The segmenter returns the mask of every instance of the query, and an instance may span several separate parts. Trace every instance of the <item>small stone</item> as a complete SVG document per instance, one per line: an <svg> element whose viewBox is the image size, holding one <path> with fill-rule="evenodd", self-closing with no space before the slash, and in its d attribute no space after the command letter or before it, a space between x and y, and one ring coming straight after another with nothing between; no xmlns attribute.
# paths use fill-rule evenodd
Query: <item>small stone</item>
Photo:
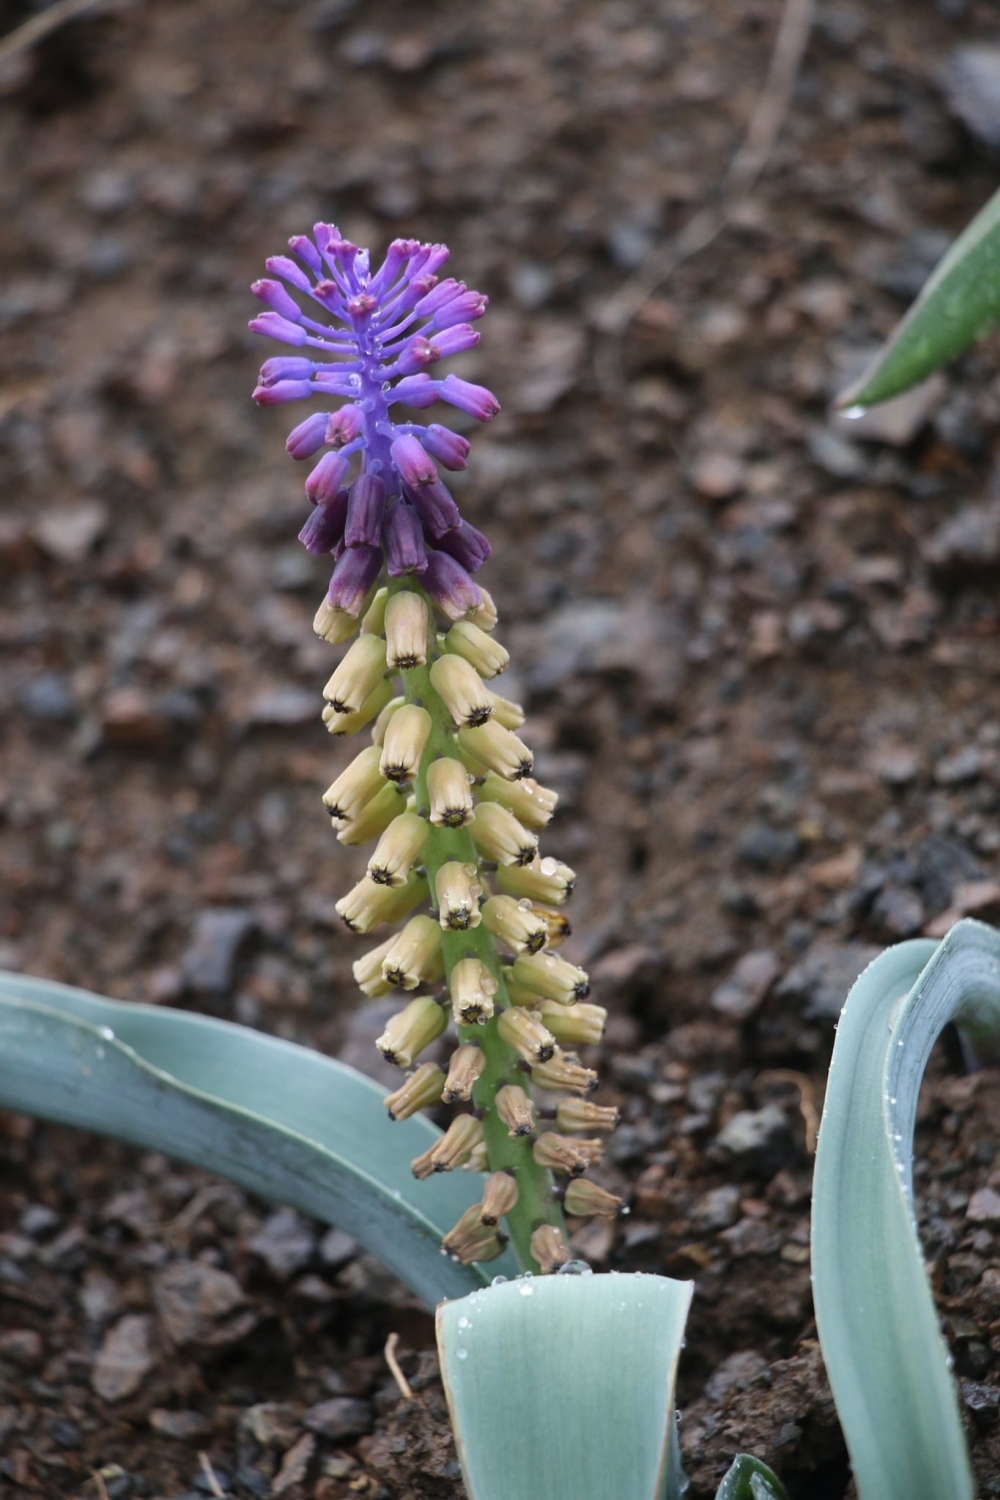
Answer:
<svg viewBox="0 0 1000 1500"><path fill-rule="evenodd" d="M1000 1194L990 1187L983 1187L972 1194L966 1209L966 1218L974 1222L985 1223L1000 1222Z"/></svg>
<svg viewBox="0 0 1000 1500"><path fill-rule="evenodd" d="M258 727L290 727L306 724L318 719L322 705L319 701L315 692L292 686L284 686L262 691L251 700L246 716L248 724Z"/></svg>
<svg viewBox="0 0 1000 1500"><path fill-rule="evenodd" d="M153 1430L165 1436L181 1441L191 1441L207 1437L213 1431L210 1419L201 1413L193 1410L173 1410L157 1408L149 1413L149 1423Z"/></svg>
<svg viewBox="0 0 1000 1500"><path fill-rule="evenodd" d="M88 1267L84 1272L82 1285L79 1294L79 1299L87 1322L99 1328L117 1314L121 1305L121 1294L117 1283L104 1272L94 1267Z"/></svg>
<svg viewBox="0 0 1000 1500"><path fill-rule="evenodd" d="M170 1342L176 1346L191 1343L207 1347L225 1347L245 1337L257 1323L256 1315L247 1305L247 1297L238 1281L230 1274L198 1261L177 1260L164 1267L154 1279L153 1297L162 1328Z"/></svg>
<svg viewBox="0 0 1000 1500"><path fill-rule="evenodd" d="M731 1183L709 1191L696 1200L690 1211L691 1220L699 1229L716 1232L728 1228L739 1219L740 1188Z"/></svg>
<svg viewBox="0 0 1000 1500"><path fill-rule="evenodd" d="M813 943L779 983L776 992L779 997L803 1001L803 1018L809 1020L823 1018L836 1019L855 980L882 950L878 946L862 944L840 944L819 940Z"/></svg>
<svg viewBox="0 0 1000 1500"><path fill-rule="evenodd" d="M738 1021L746 1019L759 1008L780 971L780 962L772 949L760 949L746 954L738 960L728 979L712 993L711 1002L713 1008L731 1020Z"/></svg>
<svg viewBox="0 0 1000 1500"><path fill-rule="evenodd" d="M754 868L761 870L786 869L796 862L802 851L801 839L794 830L776 829L767 824L757 823L745 829L739 840L737 853L740 859Z"/></svg>
<svg viewBox="0 0 1000 1500"><path fill-rule="evenodd" d="M27 1206L21 1215L18 1226L21 1232L33 1239L42 1238L50 1234L59 1226L59 1215L46 1204L36 1203Z"/></svg>
<svg viewBox="0 0 1000 1500"><path fill-rule="evenodd" d="M17 699L24 712L34 719L51 722L68 722L76 718L77 708L74 696L64 677L55 671L43 671L21 684L17 692Z"/></svg>
<svg viewBox="0 0 1000 1500"><path fill-rule="evenodd" d="M144 689L133 686L125 686L109 692L101 705L101 723L105 738L112 744L135 749L164 749L172 740L172 729L150 696Z"/></svg>
<svg viewBox="0 0 1000 1500"><path fill-rule="evenodd" d="M374 1421L374 1411L370 1402L349 1396L339 1396L317 1404L308 1410L305 1417L305 1425L312 1432L329 1440L338 1441L363 1435L371 1431Z"/></svg>
<svg viewBox="0 0 1000 1500"><path fill-rule="evenodd" d="M32 1329L22 1328L14 1328L0 1332L0 1360L5 1360L26 1369L34 1368L41 1362L44 1352L43 1342L38 1332Z"/></svg>
<svg viewBox="0 0 1000 1500"><path fill-rule="evenodd" d="M236 959L241 945L256 925L252 912L241 908L205 908L196 918L193 936L182 961L182 967L188 985L198 993L225 994L231 987Z"/></svg>
<svg viewBox="0 0 1000 1500"><path fill-rule="evenodd" d="M265 1402L248 1408L240 1417L240 1429L247 1431L261 1448L284 1452L290 1448L302 1431L303 1421L297 1409L285 1403Z"/></svg>
<svg viewBox="0 0 1000 1500"><path fill-rule="evenodd" d="M934 768L934 779L939 785L950 786L974 781L980 776L983 765L982 753L977 747L970 745L962 748L937 763Z"/></svg>
<svg viewBox="0 0 1000 1500"><path fill-rule="evenodd" d="M954 51L942 70L941 79L947 101L951 109L980 144L996 149L1000 148L1000 47L983 44L961 46Z"/></svg>
<svg viewBox="0 0 1000 1500"><path fill-rule="evenodd" d="M353 1238L340 1229L332 1228L324 1235L319 1247L319 1257L324 1266L331 1271L339 1270L359 1254L360 1248Z"/></svg>
<svg viewBox="0 0 1000 1500"><path fill-rule="evenodd" d="M903 939L919 933L923 927L926 917L925 907L918 893L912 889L889 884L884 887L876 897L871 910L872 919L882 933L892 939Z"/></svg>
<svg viewBox="0 0 1000 1500"><path fill-rule="evenodd" d="M964 507L944 522L922 547L922 555L935 573L951 582L968 581L970 574L974 577L991 576L1000 557L1000 502L995 501L986 505L973 504Z"/></svg>
<svg viewBox="0 0 1000 1500"><path fill-rule="evenodd" d="M739 1161L740 1165L769 1177L795 1159L796 1149L790 1126L783 1110L773 1103L755 1111L745 1110L734 1115L716 1138L715 1145L726 1155Z"/></svg>
<svg viewBox="0 0 1000 1500"><path fill-rule="evenodd" d="M306 1221L292 1208L282 1208L269 1215L261 1229L247 1242L250 1251L262 1259L276 1280L286 1281L309 1262L316 1248L316 1236Z"/></svg>
<svg viewBox="0 0 1000 1500"><path fill-rule="evenodd" d="M140 1314L127 1314L107 1332L93 1367L91 1381L94 1390L105 1401L116 1402L135 1394L155 1362L152 1347L152 1321L148 1316Z"/></svg>
<svg viewBox="0 0 1000 1500"><path fill-rule="evenodd" d="M691 483L696 492L704 498L713 501L726 500L738 493L745 486L746 474L744 465L737 459L723 452L717 452L704 455L695 461L691 471Z"/></svg>
<svg viewBox="0 0 1000 1500"><path fill-rule="evenodd" d="M78 564L88 555L95 543L106 531L109 519L107 507L102 502L94 501L44 510L33 524L32 533L39 547L51 557L67 565Z"/></svg>
<svg viewBox="0 0 1000 1500"><path fill-rule="evenodd" d="M303 1482L310 1462L316 1449L316 1439L309 1433L305 1433L285 1455L278 1473L272 1482L271 1496L280 1497Z"/></svg>
<svg viewBox="0 0 1000 1500"><path fill-rule="evenodd" d="M869 461L864 452L839 434L830 430L821 428L809 434L808 445L812 457L817 466L833 477L842 480L859 480L869 472Z"/></svg>
<svg viewBox="0 0 1000 1500"><path fill-rule="evenodd" d="M723 1231L717 1237L725 1244L734 1258L741 1259L751 1255L775 1255L781 1247L782 1240L781 1231L771 1227L755 1218L745 1217L730 1228Z"/></svg>
<svg viewBox="0 0 1000 1500"><path fill-rule="evenodd" d="M883 781L893 786L903 786L915 779L920 769L920 760L918 752L911 747L897 746L888 746L877 751L871 760L873 768Z"/></svg>

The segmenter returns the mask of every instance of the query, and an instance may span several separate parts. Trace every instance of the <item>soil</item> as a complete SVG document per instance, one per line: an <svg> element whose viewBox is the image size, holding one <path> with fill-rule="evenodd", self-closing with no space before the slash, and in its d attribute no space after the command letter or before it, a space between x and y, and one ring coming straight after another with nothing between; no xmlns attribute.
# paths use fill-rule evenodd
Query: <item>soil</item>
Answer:
<svg viewBox="0 0 1000 1500"><path fill-rule="evenodd" d="M475 442L461 503L496 549L486 576L514 659L505 692L526 702L540 776L563 797L546 846L579 871L570 956L587 965L612 1022L599 1055L604 1097L625 1112L600 1180L630 1197L631 1217L576 1244L594 1266L694 1277L696 1290L679 1385L692 1500L708 1498L736 1450L758 1454L798 1497L835 1500L849 1492L849 1465L816 1345L808 1269L810 1137L845 989L877 948L970 913L1000 918L1000 617L999 342L987 342L897 409L853 424L831 417L828 404L899 316L946 244L996 187L1000 27L988 0L820 4L788 117L761 181L724 231L652 293L622 340L600 332L608 300L717 193L765 76L781 7L773 0L431 0L420 8L381 0L139 0L94 9L1 73L0 597L0 964L121 997L211 1011L375 1068L372 1021L350 981L356 946L332 913L359 861L332 844L318 797L350 750L329 746L316 709L332 655L309 628L326 579L294 539L306 506L283 446L287 412L257 412L248 400L264 344L247 333L248 284L288 237L324 217L374 249L400 233L449 242L455 272L492 298L481 346L454 367L497 390L505 411ZM0 1219L0 1494L55 1497L441 1497L463 1493L435 1366L431 1317L346 1237L153 1154L10 1115L3 1117ZM981 1493L1000 1494L1000 1227L980 1189L999 1187L1000 1072L965 1075L954 1037L936 1051L921 1104L916 1185L925 1252L953 1351ZM381 1354L393 1331L415 1396L402 1400ZM0 27L10 31L30 7L3 0Z"/></svg>

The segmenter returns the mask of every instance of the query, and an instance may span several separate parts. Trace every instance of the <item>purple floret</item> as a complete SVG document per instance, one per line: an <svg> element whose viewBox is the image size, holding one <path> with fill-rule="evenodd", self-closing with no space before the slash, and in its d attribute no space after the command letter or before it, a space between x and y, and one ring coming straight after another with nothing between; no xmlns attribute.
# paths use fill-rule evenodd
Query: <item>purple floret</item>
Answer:
<svg viewBox="0 0 1000 1500"><path fill-rule="evenodd" d="M440 360L473 347L480 337L471 324L485 313L488 299L456 279L437 275L449 255L446 246L394 240L381 267L371 272L368 252L346 241L334 224L316 224L312 236L294 236L289 242L290 253L267 260L268 276L254 284L253 292L268 308L251 322L251 328L303 352L265 360L253 398L262 406L316 397L342 399L338 410L313 413L291 431L286 448L295 459L319 457L306 480L306 493L316 507L300 534L309 551L331 553L338 559L328 595L331 603L354 614L385 564L392 577L415 572L444 612L454 619L477 607L482 596L470 577L490 554L488 541L462 518L436 469L464 470L470 446L466 438L435 422L428 426L391 419L393 407L427 408L440 400L483 422L500 410L491 391L450 374L438 379L427 371ZM352 481L351 470L355 454L360 462Z"/></svg>

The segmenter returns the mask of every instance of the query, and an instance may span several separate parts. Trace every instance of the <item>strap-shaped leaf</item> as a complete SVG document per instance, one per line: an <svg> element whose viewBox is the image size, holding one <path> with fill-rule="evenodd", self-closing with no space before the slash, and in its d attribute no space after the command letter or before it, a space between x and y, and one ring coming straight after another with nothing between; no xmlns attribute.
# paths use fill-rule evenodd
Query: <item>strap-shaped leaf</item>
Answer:
<svg viewBox="0 0 1000 1500"><path fill-rule="evenodd" d="M499 1270L515 1270L508 1256L484 1269L463 1267L440 1253L440 1239L482 1191L478 1175L455 1171L416 1184L408 1167L411 1158L427 1149L441 1132L422 1116L395 1123L388 1120L379 1089L359 1072L307 1049L236 1025L195 1014L109 1000L72 987L0 971L0 1105L159 1150L224 1176L248 1189L338 1225L371 1251L429 1305L482 1285Z"/></svg>
<svg viewBox="0 0 1000 1500"><path fill-rule="evenodd" d="M676 1368L693 1285L647 1274L612 1274L520 1278L442 1305L436 1314L441 1367L469 1500L680 1500L682 1485L673 1409Z"/></svg>
<svg viewBox="0 0 1000 1500"><path fill-rule="evenodd" d="M915 302L861 378L837 400L838 407L870 406L911 388L990 331L1000 320L1000 192L996 193L973 220L942 259Z"/></svg>
<svg viewBox="0 0 1000 1500"><path fill-rule="evenodd" d="M922 939L904 943L883 953L854 984L840 1018L817 1149L813 1199L812 1256L816 1316L823 1353L862 1500L971 1500L974 1488L946 1350L925 1273L912 1207L912 1147L918 1091L929 1054L944 1024L956 1020L979 1047L1000 1032L1000 935L982 924L966 919L955 926L940 945Z"/></svg>

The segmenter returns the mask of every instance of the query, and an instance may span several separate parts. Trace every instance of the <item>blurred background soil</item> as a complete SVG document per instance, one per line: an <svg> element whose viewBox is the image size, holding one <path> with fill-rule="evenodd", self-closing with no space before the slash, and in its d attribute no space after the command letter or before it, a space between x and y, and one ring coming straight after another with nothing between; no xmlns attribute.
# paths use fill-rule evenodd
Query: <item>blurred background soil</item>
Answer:
<svg viewBox="0 0 1000 1500"><path fill-rule="evenodd" d="M840 1500L850 1474L814 1338L808 1270L809 1151L838 1009L853 978L882 944L945 929L958 913L1000 919L999 345L994 339L899 405L853 423L830 417L828 404L898 318L951 238L995 189L1000 159L1000 24L988 0L820 0L789 113L761 180L725 230L652 292L621 339L600 332L608 303L697 212L713 203L764 81L782 7L774 0L451 0L136 0L97 9L3 66L0 82L0 472L0 964L131 999L204 1010L318 1047L371 1070L384 1008L360 1005L349 967L359 950L332 910L363 860L333 841L318 797L353 749L327 740L318 713L333 653L310 632L325 572L294 540L306 505L283 444L289 413L255 410L248 396L266 346L247 332L250 282L290 235L326 218L375 251L399 234L449 242L454 272L492 298L480 347L453 367L498 391L504 413L478 436L459 498L496 549L486 574L514 660L503 692L525 701L540 774L563 798L545 847L579 870L570 956L587 965L612 1019L600 1058L605 1093L625 1111L600 1180L629 1194L631 1217L577 1239L592 1265L695 1277L696 1293L681 1374L682 1436L694 1500L710 1495L735 1450L758 1453L800 1497ZM424 1311L348 1239L153 1154L7 1115L0 1133L0 1494L57 1497L450 1497L462 1494ZM943 1039L920 1106L918 1208L984 1494L1000 1494L1000 1073L964 1078L956 1045ZM380 1353L393 1330L416 1395L401 1401ZM0 26L10 32L30 8L2 0Z"/></svg>

